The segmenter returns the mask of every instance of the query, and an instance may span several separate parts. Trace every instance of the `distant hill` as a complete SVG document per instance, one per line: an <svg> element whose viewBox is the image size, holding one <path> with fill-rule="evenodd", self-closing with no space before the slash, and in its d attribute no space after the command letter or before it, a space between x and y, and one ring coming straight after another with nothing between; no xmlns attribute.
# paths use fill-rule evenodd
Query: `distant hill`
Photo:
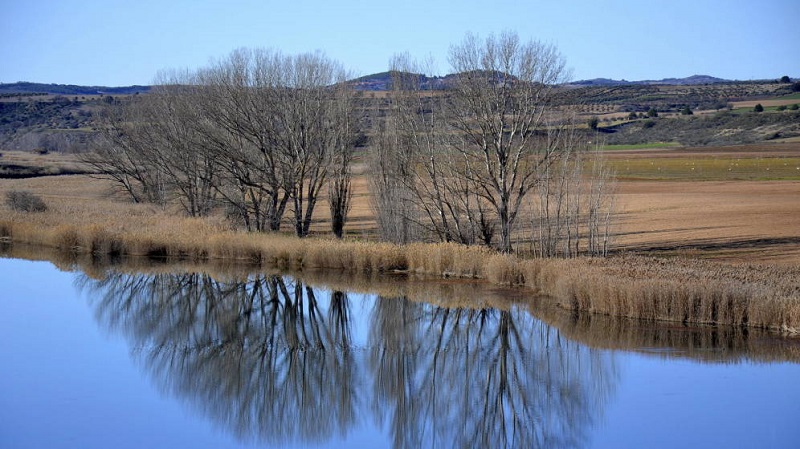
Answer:
<svg viewBox="0 0 800 449"><path fill-rule="evenodd" d="M19 82L15 83L0 83L0 94L33 94L35 93L61 95L129 95L137 93L145 93L149 91L151 87L138 85L119 87L91 86L87 86L56 84L50 84L26 82Z"/></svg>
<svg viewBox="0 0 800 449"><path fill-rule="evenodd" d="M444 77L430 77L423 74L404 73L388 71L369 75L354 79L348 82L357 90L368 91L386 91L391 89L392 77L398 75L406 77L418 77L421 89L426 90L436 90L445 88L454 75L448 75Z"/></svg>
<svg viewBox="0 0 800 449"><path fill-rule="evenodd" d="M630 85L698 85L724 83L730 83L735 81L728 80L706 75L693 75L693 76L682 78L667 78L659 80L645 80L637 81L617 80L605 78L598 78L587 80L582 80L569 83L569 85L578 86L607 86Z"/></svg>
<svg viewBox="0 0 800 449"><path fill-rule="evenodd" d="M148 93L152 87L138 85L118 87L68 85L60 84L50 84L25 82L0 83L0 95L21 94L46 94L74 96L79 95L129 95L137 93ZM617 80L606 78L599 78L575 81L567 84L568 86L585 87L600 87L634 85L695 85L729 83L738 82L706 75L695 75L683 78L667 78L659 80L647 80L637 81ZM393 72L388 71L368 75L348 81L355 89L365 91L390 91ZM424 90L435 90L446 89L452 82L455 75L451 74L443 76L428 76L421 74L404 73L403 76L414 76L419 77L420 87Z"/></svg>

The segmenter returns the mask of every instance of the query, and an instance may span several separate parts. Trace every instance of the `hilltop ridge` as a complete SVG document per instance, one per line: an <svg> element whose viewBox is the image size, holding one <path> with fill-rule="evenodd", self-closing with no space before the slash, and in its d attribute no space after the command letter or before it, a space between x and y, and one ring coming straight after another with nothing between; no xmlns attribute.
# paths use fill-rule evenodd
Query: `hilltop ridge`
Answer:
<svg viewBox="0 0 800 449"><path fill-rule="evenodd" d="M0 83L0 95L19 94L87 95L128 95L148 92L152 86L143 85L121 86L112 87L104 86L91 86L38 83L21 81L14 83ZM719 78L707 75L694 75L684 78L666 78L659 80L646 80L636 81L618 80L607 78L597 78L566 83L570 86L609 86L632 85L696 85L741 82ZM392 72L386 71L367 75L350 80L349 83L358 90L369 91L385 91L390 89ZM429 76L422 74L409 74L418 77L420 86L423 90L437 90L446 88L454 78L456 74L449 74L442 76Z"/></svg>

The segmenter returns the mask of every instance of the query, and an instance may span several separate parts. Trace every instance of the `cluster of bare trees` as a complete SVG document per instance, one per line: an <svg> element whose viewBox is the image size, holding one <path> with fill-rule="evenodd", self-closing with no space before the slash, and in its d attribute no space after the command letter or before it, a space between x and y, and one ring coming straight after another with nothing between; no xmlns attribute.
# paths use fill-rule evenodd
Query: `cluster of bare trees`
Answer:
<svg viewBox="0 0 800 449"><path fill-rule="evenodd" d="M290 211L295 232L300 237L308 235L317 202L326 189L330 195L333 232L340 237L346 219L350 195L350 167L357 122L354 114L353 95L346 82L347 76L340 64L319 53L285 55L275 51L242 49L202 70L162 75L152 93L135 97L124 104L113 105L107 112L106 141L87 160L117 182L134 200L161 203L177 198L187 213L193 216L205 216L218 204L224 204L229 214L250 231L279 230L285 214Z"/></svg>
<svg viewBox="0 0 800 449"><path fill-rule="evenodd" d="M505 252L527 247L534 254L545 257L606 254L611 216L610 174L590 154L589 138L570 112L558 106L559 85L568 78L563 58L552 45L521 41L516 34L506 33L481 39L471 34L450 50L451 75L445 79L445 89L433 92L420 74L432 71L430 62L422 64L403 54L391 60L392 87L387 101L376 109L369 155L371 192L381 237L399 244L419 240L434 240L494 246ZM202 70L163 75L152 92L108 109L106 141L88 160L118 183L136 201L163 203L177 199L189 215L204 216L223 203L229 215L250 231L276 231L288 220L299 237L308 235L317 201L327 194L333 233L341 238L350 205L353 152L358 125L355 98L341 65L318 53L290 56L267 50L239 50Z"/></svg>
<svg viewBox="0 0 800 449"><path fill-rule="evenodd" d="M572 257L583 253L604 254L607 249L610 214L609 175L594 158L588 171L585 156L590 146L585 134L577 132L575 119L555 104L557 88L567 77L564 60L553 46L535 42L522 43L516 34L506 33L484 39L469 35L449 52L453 79L445 92L434 92L423 89L419 73L427 69L404 55L396 56L391 63L392 87L388 112L378 131L372 161L372 184L380 232L386 239L402 243L412 240L433 238L441 240L492 245L495 235L499 233L499 242L494 244L502 251L510 252L515 241L526 237L536 255ZM528 225L529 232L522 232L521 221Z"/></svg>

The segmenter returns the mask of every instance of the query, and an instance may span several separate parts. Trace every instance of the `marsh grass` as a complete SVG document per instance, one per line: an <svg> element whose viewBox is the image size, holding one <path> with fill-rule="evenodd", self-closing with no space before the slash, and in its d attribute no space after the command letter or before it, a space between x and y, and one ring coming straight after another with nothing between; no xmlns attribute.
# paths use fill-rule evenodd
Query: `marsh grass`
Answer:
<svg viewBox="0 0 800 449"><path fill-rule="evenodd" d="M4 244L32 244L58 249L66 261L77 258L106 259L143 257L149 259L185 263L222 263L243 264L264 269L294 270L300 272L328 271L340 276L365 276L398 272L449 279L481 279L498 286L523 287L529 296L546 295L561 308L637 319L686 323L727 324L775 329L796 333L800 331L800 267L734 266L691 259L660 259L638 256L617 256L606 259L528 259L500 254L485 248L448 243L403 245L316 237L301 239L279 234L246 233L234 230L221 218L192 219L155 206L125 204L100 198L62 201L54 194L47 199L50 206L46 212L33 214L13 211L4 204L0 206L0 238ZM71 195L68 189L59 194Z"/></svg>

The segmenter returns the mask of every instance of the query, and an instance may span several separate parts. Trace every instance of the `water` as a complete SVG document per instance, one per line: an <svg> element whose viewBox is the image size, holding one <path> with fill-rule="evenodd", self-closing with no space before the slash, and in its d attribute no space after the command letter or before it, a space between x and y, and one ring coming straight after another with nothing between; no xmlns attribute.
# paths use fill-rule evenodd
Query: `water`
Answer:
<svg viewBox="0 0 800 449"><path fill-rule="evenodd" d="M653 326L594 317L580 317L512 302L506 293L474 285L401 283L375 286L383 295L356 293L312 286L289 276L243 274L211 275L162 267L141 273L110 270L101 276L59 271L49 263L0 258L0 448L185 447L517 447L562 448L645 447L796 447L800 434L796 422L800 416L798 343L751 331Z"/></svg>

